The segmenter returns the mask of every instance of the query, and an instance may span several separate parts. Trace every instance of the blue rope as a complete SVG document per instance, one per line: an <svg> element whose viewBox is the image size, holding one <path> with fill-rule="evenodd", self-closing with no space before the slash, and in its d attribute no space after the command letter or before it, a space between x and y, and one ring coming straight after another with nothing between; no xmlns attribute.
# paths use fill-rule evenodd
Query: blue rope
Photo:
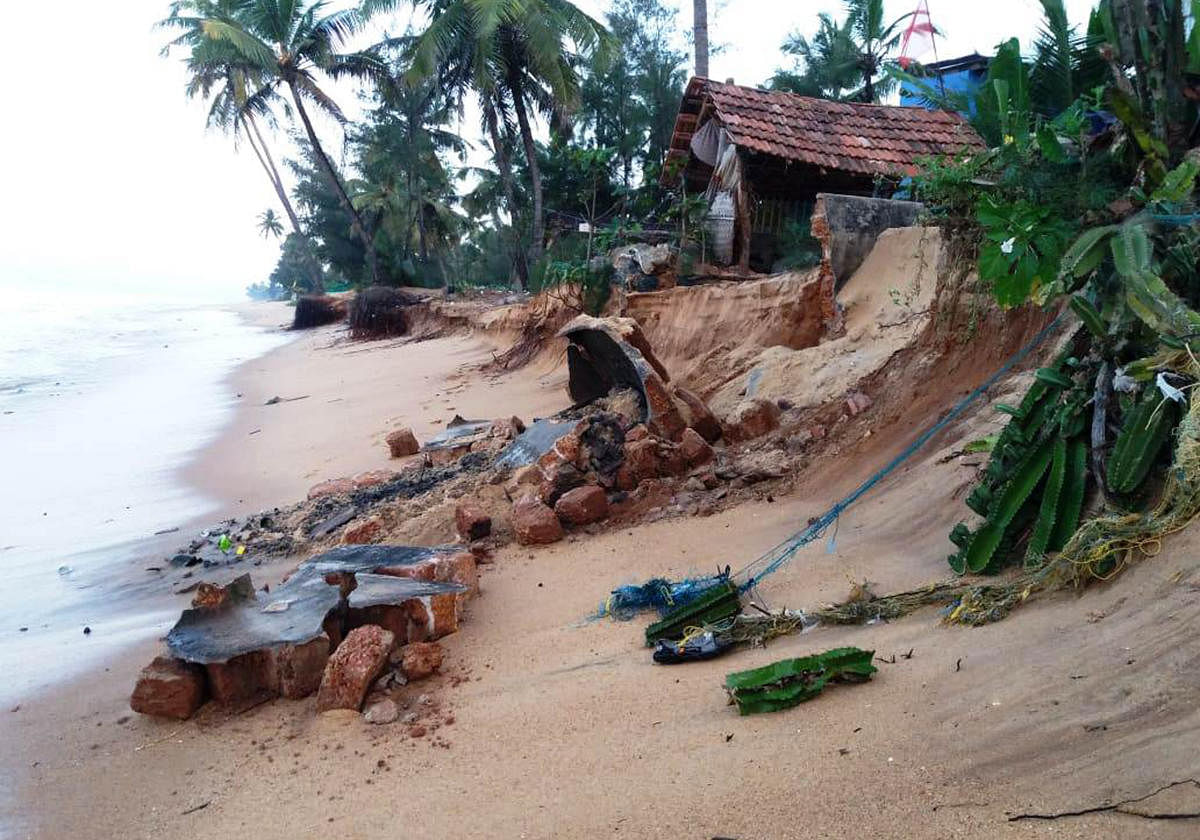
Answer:
<svg viewBox="0 0 1200 840"><path fill-rule="evenodd" d="M1061 312L1029 342L983 383L960 401L941 419L930 427L902 452L803 530L784 541L733 575L739 591L743 593L753 587L787 563L799 549L822 536L829 526L836 523L841 514L919 450L932 438L963 413L966 409L1031 352L1057 327L1063 316Z"/></svg>
<svg viewBox="0 0 1200 840"><path fill-rule="evenodd" d="M1195 223L1200 220L1200 214L1183 214L1179 215L1161 214L1153 214L1152 216L1155 220L1169 225L1182 226L1187 226Z"/></svg>

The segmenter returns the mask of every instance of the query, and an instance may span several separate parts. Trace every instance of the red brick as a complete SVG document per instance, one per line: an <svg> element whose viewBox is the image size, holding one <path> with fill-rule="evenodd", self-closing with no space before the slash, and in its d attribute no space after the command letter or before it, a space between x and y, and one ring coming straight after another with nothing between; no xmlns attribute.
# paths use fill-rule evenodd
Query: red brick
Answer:
<svg viewBox="0 0 1200 840"><path fill-rule="evenodd" d="M393 634L374 624L353 629L328 659L317 697L317 712L333 709L360 709L369 688L382 672L388 661L388 656L394 640Z"/></svg>
<svg viewBox="0 0 1200 840"><path fill-rule="evenodd" d="M142 670L130 700L130 708L137 713L184 720L190 718L204 702L204 673L200 666L177 659L160 656Z"/></svg>

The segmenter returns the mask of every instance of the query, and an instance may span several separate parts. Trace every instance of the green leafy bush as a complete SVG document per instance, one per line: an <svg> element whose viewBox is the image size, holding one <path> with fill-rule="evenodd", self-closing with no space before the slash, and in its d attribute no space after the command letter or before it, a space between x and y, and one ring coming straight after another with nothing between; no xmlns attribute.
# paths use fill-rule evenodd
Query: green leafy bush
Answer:
<svg viewBox="0 0 1200 840"><path fill-rule="evenodd" d="M985 196L979 203L976 214L984 235L979 257L980 278L990 286L997 301L1005 307L1025 303L1036 290L1053 282L1057 277L1060 261L1073 229L1053 208L1035 205L1023 199L1006 202Z"/></svg>

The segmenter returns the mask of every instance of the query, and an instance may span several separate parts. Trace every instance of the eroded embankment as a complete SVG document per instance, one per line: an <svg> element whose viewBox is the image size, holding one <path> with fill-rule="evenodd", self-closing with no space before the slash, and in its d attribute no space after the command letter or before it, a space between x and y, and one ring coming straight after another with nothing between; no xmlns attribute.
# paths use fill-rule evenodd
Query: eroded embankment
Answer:
<svg viewBox="0 0 1200 840"><path fill-rule="evenodd" d="M756 280L676 287L662 291L615 296L609 308L638 322L672 380L707 400L717 417L726 420L749 397L778 403L784 410L783 427L814 426L819 435L875 406L869 416L851 425L869 427L936 416L982 382L1041 329L1052 316L1031 306L1002 312L979 287L977 276L951 254L937 228L911 227L884 231L864 263L837 293L842 329L830 335L822 318L818 272L793 273ZM563 342L554 336L577 313L565 295L543 294L526 301L499 306L488 300L431 301L414 312L414 336L469 330L496 346L494 368L507 371L533 362L548 368L563 364Z"/></svg>

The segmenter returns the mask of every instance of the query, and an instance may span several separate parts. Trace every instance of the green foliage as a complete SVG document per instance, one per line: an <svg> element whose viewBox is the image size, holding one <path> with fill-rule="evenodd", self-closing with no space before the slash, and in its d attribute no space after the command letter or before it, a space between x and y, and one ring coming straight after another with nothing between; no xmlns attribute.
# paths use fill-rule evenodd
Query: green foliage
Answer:
<svg viewBox="0 0 1200 840"><path fill-rule="evenodd" d="M1023 304L1036 290L1057 278L1059 263L1071 232L1070 226L1052 208L1037 206L1025 200L1002 203L985 196L977 210L977 217L984 233L984 242L980 250L979 267L981 279L990 285L997 300L1003 307Z"/></svg>
<svg viewBox="0 0 1200 840"><path fill-rule="evenodd" d="M1046 547L1048 551L1060 551L1077 529L1084 502L1088 476L1087 469L1088 450L1086 441L1080 436L1068 441L1064 480L1058 503L1057 519Z"/></svg>
<svg viewBox="0 0 1200 840"><path fill-rule="evenodd" d="M1068 443L1063 437L1055 437L1052 446L1052 455L1049 472L1044 485L1037 517L1028 546L1026 556L1026 566L1040 564L1049 545L1051 537L1057 525L1057 518L1067 465Z"/></svg>
<svg viewBox="0 0 1200 840"><path fill-rule="evenodd" d="M657 176L674 128L674 119L686 80L686 54L675 48L675 14L660 0L615 0L605 18L615 46L610 54L595 56L584 70L581 88L581 103L576 122L579 141L614 150L616 162L616 184L632 205L649 210L662 198ZM552 208L555 193L549 192Z"/></svg>
<svg viewBox="0 0 1200 840"><path fill-rule="evenodd" d="M1050 462L1053 445L1048 441L1030 451L1015 473L1012 479L1003 486L988 509L988 517L984 524L974 535L964 554L964 562L967 570L974 573L995 571L994 557L1010 525L1042 479Z"/></svg>
<svg viewBox="0 0 1200 840"><path fill-rule="evenodd" d="M1022 554L1018 546L1028 537L1023 555L1027 564L1039 564L1047 551L1057 551L1065 541L1062 536L1067 524L1077 519L1087 481L1084 409L1087 403L1086 377L1079 376L1080 362L1064 352L1050 367L1040 369L1019 407L1004 406L1011 419L996 440L982 480L967 497L967 505L984 520L974 532L961 522L949 535L959 550L948 559L955 572L994 573Z"/></svg>
<svg viewBox="0 0 1200 840"><path fill-rule="evenodd" d="M1145 479L1169 437L1170 432L1178 418L1174 403L1161 397L1155 388L1149 388L1144 396L1123 420L1123 425L1108 463L1107 478L1110 488L1117 493L1127 494L1135 491Z"/></svg>
<svg viewBox="0 0 1200 840"><path fill-rule="evenodd" d="M645 631L646 646L651 646L661 639L680 640L690 628L718 623L741 613L741 606L737 589L727 578L714 585L696 599L675 607L660 620L647 627Z"/></svg>
<svg viewBox="0 0 1200 840"><path fill-rule="evenodd" d="M979 270L1007 306L1031 300L1052 305L1063 294L1083 326L1072 343L1075 354L1037 372L1033 386L1001 434L979 485L968 496L967 505L984 519L974 532L962 523L949 536L959 551L949 559L954 570L996 571L1024 541L1026 564L1041 565L1047 555L1074 544L1091 472L1121 501L1139 500L1178 418L1178 407L1151 383L1169 374L1195 383L1194 340L1200 333L1200 230L1194 223L1200 160L1180 145L1196 109L1185 105L1183 69L1190 57L1184 44L1182 2L1149 4L1125 0L1103 0L1090 20L1087 38L1075 42L1057 3L1046 0L1047 24L1039 40L1030 87L1029 132L1022 133L1022 67L1013 41L993 63L982 128L1000 146L972 163L945 164L921 185L957 214L970 204L968 185L987 185L974 217L985 235ZM1104 102L1117 117L1119 124L1099 144L1088 134L1088 115ZM1048 121L1043 106L1062 103L1072 94L1075 102ZM1110 425L1120 429L1106 463L1105 439ZM1131 380L1146 391L1139 400L1129 394ZM1124 382L1112 399L1114 370ZM1171 480L1188 480L1177 463ZM1062 189L1072 181L1078 199Z"/></svg>
<svg viewBox="0 0 1200 840"><path fill-rule="evenodd" d="M268 289L274 288L283 289L291 293L315 292L320 290L313 287L308 261L307 244L295 234L289 234L284 241L278 261L269 278Z"/></svg>
<svg viewBox="0 0 1200 840"><path fill-rule="evenodd" d="M780 49L794 58L794 69L778 69L767 84L771 88L813 97L842 100L853 94L859 86L861 73L857 66L857 51L849 23L839 24L827 13L818 14L818 30L810 39L796 31L788 35Z"/></svg>
<svg viewBox="0 0 1200 840"><path fill-rule="evenodd" d="M581 306L585 313L595 316L600 314L611 295L612 267L606 262L602 265L596 266L583 262L549 261L541 271L536 285L540 291L560 286L578 286Z"/></svg>
<svg viewBox="0 0 1200 840"><path fill-rule="evenodd" d="M974 121L975 127L989 144L996 146L1012 142L1022 145L1028 140L1031 117L1031 107L1029 70L1021 56L1018 39L1012 38L999 45L995 56L990 63L988 74L977 101L978 114Z"/></svg>
<svg viewBox="0 0 1200 840"><path fill-rule="evenodd" d="M788 35L781 50L794 58L793 68L777 70L768 83L771 88L822 98L868 102L876 102L892 93L897 85L897 79L888 66L889 59L899 44L905 23L912 14L906 14L890 23L885 23L883 0L845 0L845 20L838 24L827 12L818 15L818 28L811 40L797 31Z"/></svg>
<svg viewBox="0 0 1200 840"><path fill-rule="evenodd" d="M258 220L258 229L263 238L279 238L283 233L283 226L278 216L273 209L269 208L259 215Z"/></svg>
<svg viewBox="0 0 1200 840"><path fill-rule="evenodd" d="M850 647L834 649L815 655L776 662L764 667L728 674L724 686L736 704L741 715L778 711L812 699L821 693L828 685L836 683L857 683L867 681L878 669L873 665L874 651Z"/></svg>
<svg viewBox="0 0 1200 840"><path fill-rule="evenodd" d="M270 301L281 301L288 300L292 294L291 289L272 282L250 284L246 289L247 296L253 300Z"/></svg>
<svg viewBox="0 0 1200 840"><path fill-rule="evenodd" d="M1107 325L1098 311L1091 302L1081 295L1073 295L1070 301L1071 308L1087 329L1092 333L1094 338L1101 340L1107 339L1108 333Z"/></svg>

